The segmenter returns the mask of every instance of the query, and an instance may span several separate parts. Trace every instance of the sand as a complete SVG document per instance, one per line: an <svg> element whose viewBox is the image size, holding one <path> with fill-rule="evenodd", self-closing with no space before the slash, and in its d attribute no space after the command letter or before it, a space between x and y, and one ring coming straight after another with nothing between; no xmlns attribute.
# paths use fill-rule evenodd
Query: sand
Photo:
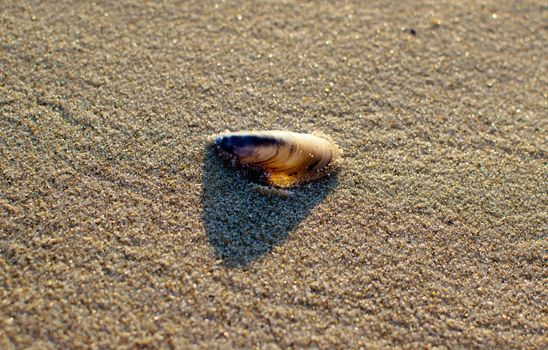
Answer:
<svg viewBox="0 0 548 350"><path fill-rule="evenodd" d="M548 347L546 289L548 65L548 8L544 1L413 1L315 2L267 1L262 3L223 1L164 2L128 1L116 4L106 1L2 1L0 13L0 349L97 348L209 348L341 348L462 348L539 349ZM225 131L278 129L329 134L344 152L338 174L296 189L294 197L268 197L254 190L254 183L224 164L208 147L212 135Z"/></svg>

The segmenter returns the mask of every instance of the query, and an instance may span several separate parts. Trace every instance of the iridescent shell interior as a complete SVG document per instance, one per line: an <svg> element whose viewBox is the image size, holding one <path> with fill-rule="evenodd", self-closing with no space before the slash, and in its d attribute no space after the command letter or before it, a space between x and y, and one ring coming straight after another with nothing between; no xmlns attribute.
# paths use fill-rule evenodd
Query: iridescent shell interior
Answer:
<svg viewBox="0 0 548 350"><path fill-rule="evenodd" d="M338 149L330 140L314 135L290 132L286 131L262 131L258 132L241 132L229 133L218 136L215 140L215 144L224 155L235 160L238 165L260 171L262 180L270 185L284 188L295 186L302 183L322 177L329 173L333 166L338 154Z"/></svg>

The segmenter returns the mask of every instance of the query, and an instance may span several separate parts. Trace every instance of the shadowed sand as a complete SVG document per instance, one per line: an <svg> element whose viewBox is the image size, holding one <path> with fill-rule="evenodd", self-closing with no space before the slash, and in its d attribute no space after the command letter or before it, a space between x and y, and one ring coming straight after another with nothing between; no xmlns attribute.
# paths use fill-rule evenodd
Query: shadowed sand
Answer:
<svg viewBox="0 0 548 350"><path fill-rule="evenodd" d="M229 267L244 266L266 254L276 245L281 244L291 232L323 198L336 188L337 182L337 171L328 177L290 190L292 194L287 198L276 196L267 196L254 189L255 184L246 179L243 173L229 167L220 160L213 147L206 147L204 154L203 187L203 217L206 234L210 243L214 247L216 255L225 261Z"/></svg>

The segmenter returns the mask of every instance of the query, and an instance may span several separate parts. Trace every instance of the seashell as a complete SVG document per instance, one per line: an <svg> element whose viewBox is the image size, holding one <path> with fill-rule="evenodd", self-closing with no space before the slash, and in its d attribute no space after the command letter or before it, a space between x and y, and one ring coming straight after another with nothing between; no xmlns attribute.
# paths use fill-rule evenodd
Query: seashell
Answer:
<svg viewBox="0 0 548 350"><path fill-rule="evenodd" d="M261 181L269 185L284 188L291 187L323 177L332 171L340 151L333 142L323 137L309 134L272 130L274 131L246 131L223 134L215 138L215 144L223 156L232 160L234 165L239 165L257 175Z"/></svg>

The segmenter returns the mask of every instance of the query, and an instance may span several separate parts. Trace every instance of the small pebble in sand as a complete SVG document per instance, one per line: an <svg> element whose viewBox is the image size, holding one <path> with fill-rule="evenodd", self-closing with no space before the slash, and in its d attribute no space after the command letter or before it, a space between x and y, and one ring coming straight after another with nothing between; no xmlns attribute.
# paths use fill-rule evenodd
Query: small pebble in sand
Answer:
<svg viewBox="0 0 548 350"><path fill-rule="evenodd" d="M257 175L258 179L268 185L280 188L294 187L305 182L318 179L328 174L334 169L336 161L340 153L336 145L326 137L300 133L272 130L274 131L246 131L223 134L215 138L215 144L223 156L233 161L233 165L238 165L248 170L252 176Z"/></svg>

